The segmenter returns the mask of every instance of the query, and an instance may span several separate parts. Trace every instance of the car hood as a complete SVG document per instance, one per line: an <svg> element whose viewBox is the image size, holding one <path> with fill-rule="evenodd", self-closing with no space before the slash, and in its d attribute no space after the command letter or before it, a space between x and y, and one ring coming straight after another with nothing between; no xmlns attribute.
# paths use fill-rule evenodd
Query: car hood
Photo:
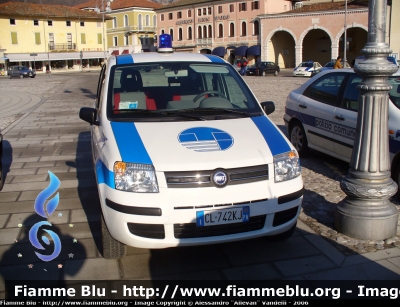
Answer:
<svg viewBox="0 0 400 307"><path fill-rule="evenodd" d="M293 70L295 71L310 71L314 70L314 67L298 67Z"/></svg>
<svg viewBox="0 0 400 307"><path fill-rule="evenodd" d="M118 150L114 157L116 161L122 161L136 163L153 164L157 171L178 171L190 169L206 170L220 168L231 168L267 164L273 162L273 156L293 149L282 132L265 116L258 117L201 122L143 123L112 122L111 127Z"/></svg>

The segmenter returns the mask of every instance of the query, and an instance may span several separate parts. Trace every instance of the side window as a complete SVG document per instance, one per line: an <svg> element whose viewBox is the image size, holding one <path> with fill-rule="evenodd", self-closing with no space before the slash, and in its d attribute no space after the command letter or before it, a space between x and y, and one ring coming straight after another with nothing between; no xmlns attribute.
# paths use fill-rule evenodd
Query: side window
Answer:
<svg viewBox="0 0 400 307"><path fill-rule="evenodd" d="M100 76L98 82L96 98L96 103L95 101L96 107L97 108L99 108L100 107L101 97L102 92L105 78L106 67L105 63L102 67L100 74Z"/></svg>
<svg viewBox="0 0 400 307"><path fill-rule="evenodd" d="M338 74L329 74L319 79L315 82L308 88L306 96L312 99L325 103L332 105L337 105L337 97L343 81L345 77L345 74L336 73Z"/></svg>
<svg viewBox="0 0 400 307"><path fill-rule="evenodd" d="M357 75L355 75L350 77L347 83L344 93L342 101L342 107L349 110L358 111L358 101L359 91L357 87L361 81L361 77Z"/></svg>

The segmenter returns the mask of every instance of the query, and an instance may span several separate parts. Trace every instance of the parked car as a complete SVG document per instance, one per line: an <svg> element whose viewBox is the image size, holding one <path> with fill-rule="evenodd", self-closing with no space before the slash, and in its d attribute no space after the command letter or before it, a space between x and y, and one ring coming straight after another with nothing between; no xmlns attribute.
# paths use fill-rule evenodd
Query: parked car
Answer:
<svg viewBox="0 0 400 307"><path fill-rule="evenodd" d="M29 77L31 78L35 78L36 74L36 70L32 70L25 66L12 66L11 69L8 70L8 78L18 77L19 78L25 78Z"/></svg>
<svg viewBox="0 0 400 307"><path fill-rule="evenodd" d="M322 67L320 63L311 61L307 61L309 62L303 62L298 65L293 71L293 76L302 76L311 77L313 72Z"/></svg>
<svg viewBox="0 0 400 307"><path fill-rule="evenodd" d="M312 72L312 76L313 76L323 71L333 69L334 66L336 61L334 60L331 61L327 63L322 67ZM346 60L346 63L343 63L343 60L341 63L343 68L351 68L351 67Z"/></svg>
<svg viewBox="0 0 400 307"><path fill-rule="evenodd" d="M92 108L82 107L78 116L91 125L92 156L101 207L101 218L102 253L105 258L116 259L124 257L127 246L150 249L223 243L265 236L281 240L290 237L295 229L303 198L303 183L298 155L294 147L276 125L266 116L275 110L274 104L269 101L259 103L243 79L228 62L215 55L178 52L173 52L171 36L164 34L159 37L158 52L136 53L110 57L100 72L96 99Z"/></svg>
<svg viewBox="0 0 400 307"><path fill-rule="evenodd" d="M3 136L0 128L0 191L1 191L4 185L4 176L2 164L3 150Z"/></svg>
<svg viewBox="0 0 400 307"><path fill-rule="evenodd" d="M338 70L330 70L322 72L289 94L286 103L284 121L291 141L301 156L306 155L310 148L345 161L350 162L356 130L359 91L357 87L363 78L356 74L353 69L340 69ZM387 79L392 87L389 93L388 120L390 158L391 162L391 172L393 180L400 186L400 74L398 71Z"/></svg>
<svg viewBox="0 0 400 307"><path fill-rule="evenodd" d="M260 75L265 76L268 74L272 74L276 76L278 75L280 71L280 67L274 63L272 62L261 62ZM256 65L254 64L247 67L246 75L250 76L252 75L256 75Z"/></svg>

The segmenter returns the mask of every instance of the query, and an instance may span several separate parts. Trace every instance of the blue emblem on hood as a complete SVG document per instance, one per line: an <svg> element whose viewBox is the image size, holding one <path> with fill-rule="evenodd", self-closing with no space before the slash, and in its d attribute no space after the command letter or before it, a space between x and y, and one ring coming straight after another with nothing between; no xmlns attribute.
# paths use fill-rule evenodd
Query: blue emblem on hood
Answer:
<svg viewBox="0 0 400 307"><path fill-rule="evenodd" d="M181 144L187 148L198 152L219 151L226 150L230 148L233 144L234 140L232 136L226 132L215 128L205 127L197 127L184 130L178 135L178 139Z"/></svg>

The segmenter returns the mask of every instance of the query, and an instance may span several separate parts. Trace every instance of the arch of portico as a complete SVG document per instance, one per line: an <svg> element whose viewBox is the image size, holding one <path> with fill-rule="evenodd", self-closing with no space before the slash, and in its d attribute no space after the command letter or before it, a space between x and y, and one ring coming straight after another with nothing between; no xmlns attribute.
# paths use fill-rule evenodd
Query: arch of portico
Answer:
<svg viewBox="0 0 400 307"><path fill-rule="evenodd" d="M295 67L303 61L319 59L322 65L339 55L343 55L343 40L345 16L344 12L336 12L314 12L303 14L272 15L260 16L262 57L263 61L275 61L283 68ZM348 13L347 18L347 39L350 40L347 59L349 63L357 56L365 45L367 40L368 18L368 11L364 9L359 9ZM280 50L281 44L286 46Z"/></svg>
<svg viewBox="0 0 400 307"><path fill-rule="evenodd" d="M274 35L279 33L282 34L282 32L288 34L286 35L292 37L293 41L296 42L296 35L289 29L281 26L269 32L265 40L265 42L262 46L262 61L271 61L275 62L282 67L284 67L284 63L290 61L290 55L288 50L288 54L283 54L286 49L286 48L282 48L281 53L277 54L273 45L272 39ZM289 57L285 62L284 60L285 55ZM286 47L286 45L283 45L283 47Z"/></svg>
<svg viewBox="0 0 400 307"><path fill-rule="evenodd" d="M300 36L298 41L296 43L296 48L295 46L296 54L296 60L295 67L299 64L304 61L303 58L303 43L306 36L313 30L320 30L327 34L331 44L331 55L333 55L334 51L334 44L332 44L333 40L333 37L329 30L325 27L315 24L305 29L304 29ZM323 62L322 65L324 64Z"/></svg>

